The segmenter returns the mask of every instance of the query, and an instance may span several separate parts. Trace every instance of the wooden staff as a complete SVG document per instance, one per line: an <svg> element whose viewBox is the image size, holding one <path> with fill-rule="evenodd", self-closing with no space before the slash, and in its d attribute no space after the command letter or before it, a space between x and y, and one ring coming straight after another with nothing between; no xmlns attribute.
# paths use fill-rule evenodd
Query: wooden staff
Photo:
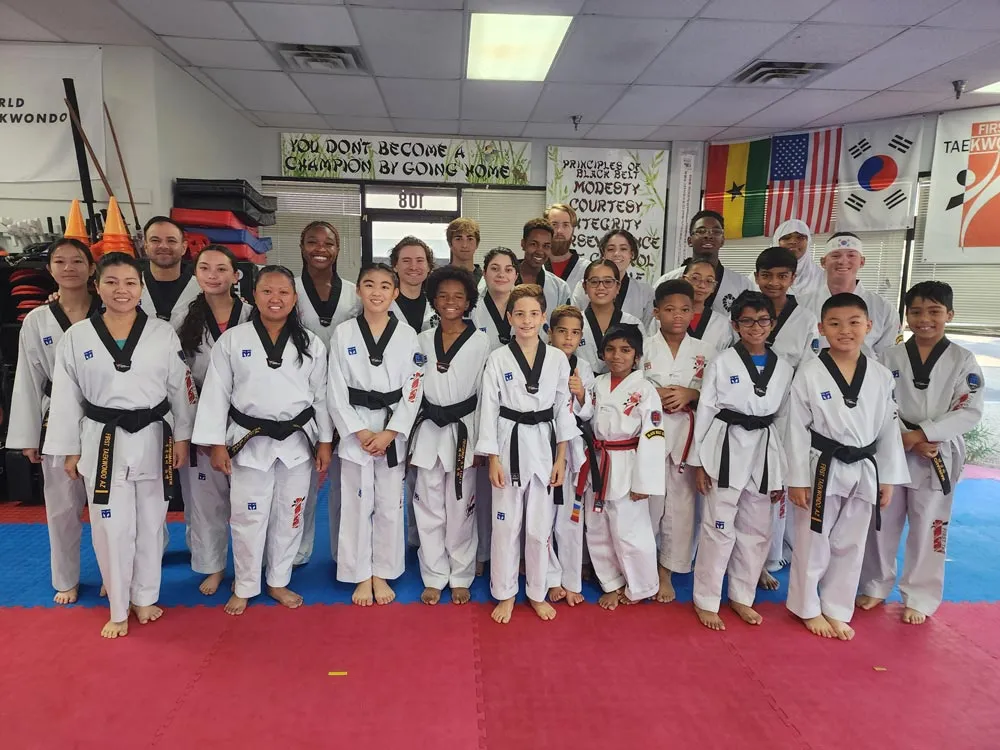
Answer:
<svg viewBox="0 0 1000 750"><path fill-rule="evenodd" d="M118 157L134 219L135 231L138 235L141 226L137 214L136 207L131 189L129 180L112 119L106 103L107 102L103 102L104 110L113 139L116 152Z"/></svg>
<svg viewBox="0 0 1000 750"><path fill-rule="evenodd" d="M90 157L93 162L103 184L105 189L110 197L114 195L110 185L88 139L77 114L68 99L64 98L67 107L72 120L76 128L82 139Z"/></svg>

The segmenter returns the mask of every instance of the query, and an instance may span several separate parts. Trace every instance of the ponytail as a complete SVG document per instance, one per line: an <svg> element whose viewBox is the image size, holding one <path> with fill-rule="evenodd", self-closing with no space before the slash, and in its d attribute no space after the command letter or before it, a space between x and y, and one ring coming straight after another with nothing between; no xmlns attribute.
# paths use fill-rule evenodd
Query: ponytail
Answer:
<svg viewBox="0 0 1000 750"><path fill-rule="evenodd" d="M189 358L193 357L200 351L204 336L204 331L207 323L208 315L212 314L208 305L204 292L200 292L189 304L187 314L183 321L179 330L178 335L184 355Z"/></svg>

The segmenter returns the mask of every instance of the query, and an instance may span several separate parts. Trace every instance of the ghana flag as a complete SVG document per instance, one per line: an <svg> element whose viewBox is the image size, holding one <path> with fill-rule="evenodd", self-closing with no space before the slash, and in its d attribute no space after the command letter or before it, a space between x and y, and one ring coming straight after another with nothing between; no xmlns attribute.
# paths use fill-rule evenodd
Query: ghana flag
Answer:
<svg viewBox="0 0 1000 750"><path fill-rule="evenodd" d="M769 138L750 142L710 145L707 164L705 208L716 211L723 215L725 222L725 237L731 239L735 238L759 236L763 234L770 161L771 142Z"/></svg>

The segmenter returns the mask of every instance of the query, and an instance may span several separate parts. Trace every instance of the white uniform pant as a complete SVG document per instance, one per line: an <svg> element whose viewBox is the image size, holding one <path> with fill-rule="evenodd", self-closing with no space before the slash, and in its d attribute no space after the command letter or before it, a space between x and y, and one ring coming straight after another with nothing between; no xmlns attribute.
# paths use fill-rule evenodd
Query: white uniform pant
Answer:
<svg viewBox="0 0 1000 750"><path fill-rule="evenodd" d="M771 505L771 526L769 550L767 555L766 566L769 571L775 571L781 568L781 561L788 561L787 553L791 548L790 538L794 524L790 522L790 516L792 504L787 498L787 494Z"/></svg>
<svg viewBox="0 0 1000 750"><path fill-rule="evenodd" d="M489 478L488 462L477 468L476 487L476 496L481 499L477 504L476 509L477 529L478 535L477 562L483 563L490 560L490 554L492 531L492 485Z"/></svg>
<svg viewBox="0 0 1000 750"><path fill-rule="evenodd" d="M401 464L390 468L384 455L363 466L347 459L341 460L341 511L338 552L337 581L359 583L373 577L389 580L397 578L403 573L405 552L403 496L405 477L405 466Z"/></svg>
<svg viewBox="0 0 1000 750"><path fill-rule="evenodd" d="M582 592L582 570L584 547L584 533L586 517L585 508L586 498L577 499L575 495L576 477L568 477L564 483L564 504L555 506L553 531L556 544L550 545L547 583L549 588L561 586L567 590L577 593Z"/></svg>
<svg viewBox="0 0 1000 750"><path fill-rule="evenodd" d="M179 472L185 504L186 536L191 555L191 566L193 571L206 575L224 571L226 566L229 536L229 518L230 512L229 479L225 474L212 469L208 455L199 453L197 457L197 465L183 467ZM197 446L191 446L192 451L197 450Z"/></svg>
<svg viewBox="0 0 1000 750"><path fill-rule="evenodd" d="M933 615L942 601L948 528L954 496L928 487L918 489L896 486L890 504L881 511L881 531L875 531L874 518L870 525L861 579L861 593L884 599L891 593L897 579L897 554L904 526L908 522L909 526L903 564L903 572L899 585L904 605L927 615Z"/></svg>
<svg viewBox="0 0 1000 750"><path fill-rule="evenodd" d="M677 573L689 573L692 569L696 538L697 495L695 485L695 467L686 467L682 472L669 456L666 462L666 496L651 495L648 504L658 551L658 561L664 568Z"/></svg>
<svg viewBox="0 0 1000 750"><path fill-rule="evenodd" d="M476 489L477 468L470 467L465 470L463 478L462 497L456 497L455 478L454 472L445 472L439 460L433 469L415 468L415 490L411 501L415 517L415 525L419 535L418 559L424 586L439 589L449 586L453 588L469 588L474 580L477 544L475 508L477 500Z"/></svg>
<svg viewBox="0 0 1000 750"><path fill-rule="evenodd" d="M230 523L232 530L236 596L249 599L261 593L261 568L266 563L266 581L268 586L278 588L287 586L290 581L294 559L301 541L313 465L311 459L289 468L278 460L266 471L243 467L234 462L232 466Z"/></svg>
<svg viewBox="0 0 1000 750"><path fill-rule="evenodd" d="M128 480L123 470L112 479L107 504L99 505L92 502L89 507L93 545L110 605L112 622L127 621L130 603L137 606L151 606L159 599L163 545L163 531L168 505L164 498L162 478ZM93 497L94 479L88 476L85 480L87 496Z"/></svg>
<svg viewBox="0 0 1000 750"><path fill-rule="evenodd" d="M766 560L770 543L772 508L769 496L760 494L753 488L721 488L714 485L705 497L705 506L694 573L693 601L698 608L712 612L719 612L724 575L728 574L728 596L730 601L749 606L753 605L758 581Z"/></svg>
<svg viewBox="0 0 1000 750"><path fill-rule="evenodd" d="M331 557L333 561L337 561L339 541L341 509L341 460L338 453L334 453L329 464L327 475L329 483L328 498L328 517Z"/></svg>
<svg viewBox="0 0 1000 750"><path fill-rule="evenodd" d="M326 479L326 475L321 475L313 469L305 506L302 532L299 547L294 558L294 565L303 565L310 561L314 548L316 515L318 503L318 490L322 483Z"/></svg>
<svg viewBox="0 0 1000 750"><path fill-rule="evenodd" d="M57 591L67 591L79 585L80 573L80 549L82 526L81 513L86 503L87 496L83 481L70 479L64 469L65 458L61 456L42 456L41 468L44 484L44 499L49 540L52 584Z"/></svg>
<svg viewBox="0 0 1000 750"><path fill-rule="evenodd" d="M595 513L592 509L593 496L589 490L586 499L588 505L586 539L594 571L603 590L609 592L625 587L625 596L634 601L648 598L656 594L659 586L655 535L650 516L649 500L632 500L630 494L614 499L606 499L603 512Z"/></svg>
<svg viewBox="0 0 1000 750"><path fill-rule="evenodd" d="M491 593L499 602L515 597L518 591L518 578L521 555L521 532L523 527L525 531L524 555L526 579L526 593L529 599L538 602L544 601L547 593L547 575L552 531L556 507L547 483L533 474L522 486L512 486L509 473L505 471L506 485L503 489L492 488L491 586Z"/></svg>
<svg viewBox="0 0 1000 750"><path fill-rule="evenodd" d="M849 622L853 614L873 505L856 497L849 498L827 494L822 533L813 532L810 527L810 510L794 506L792 510L796 544L793 550L786 607L803 620L822 615L844 622Z"/></svg>

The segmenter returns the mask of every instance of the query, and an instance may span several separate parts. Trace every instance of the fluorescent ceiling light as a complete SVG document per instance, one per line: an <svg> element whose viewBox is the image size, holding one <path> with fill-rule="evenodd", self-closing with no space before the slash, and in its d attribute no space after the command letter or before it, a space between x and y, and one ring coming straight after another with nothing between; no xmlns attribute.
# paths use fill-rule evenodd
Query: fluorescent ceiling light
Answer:
<svg viewBox="0 0 1000 750"><path fill-rule="evenodd" d="M523 15L472 13L471 18L467 73L467 78L474 80L529 81L544 81L551 65L572 20L572 16Z"/></svg>
<svg viewBox="0 0 1000 750"><path fill-rule="evenodd" d="M980 88L972 91L971 93L992 94L1000 94L1000 81L999 81Z"/></svg>

